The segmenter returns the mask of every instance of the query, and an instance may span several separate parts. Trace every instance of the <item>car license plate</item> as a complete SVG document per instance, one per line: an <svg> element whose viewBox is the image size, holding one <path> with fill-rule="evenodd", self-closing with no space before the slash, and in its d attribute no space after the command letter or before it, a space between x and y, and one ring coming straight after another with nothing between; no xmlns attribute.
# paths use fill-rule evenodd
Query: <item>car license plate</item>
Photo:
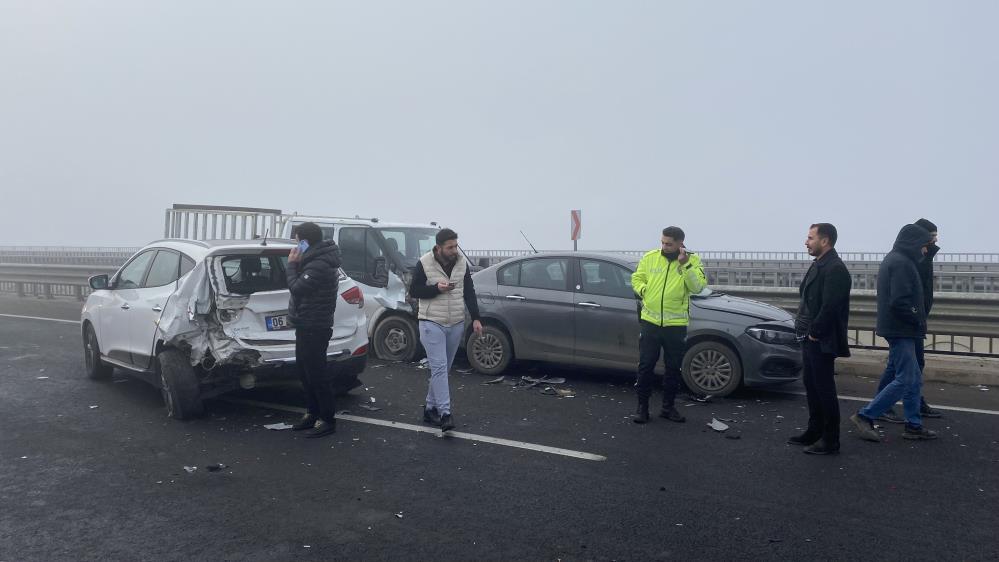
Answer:
<svg viewBox="0 0 999 562"><path fill-rule="evenodd" d="M291 326L287 315L281 315L277 316L270 316L265 318L266 324L267 331L274 331L290 329Z"/></svg>

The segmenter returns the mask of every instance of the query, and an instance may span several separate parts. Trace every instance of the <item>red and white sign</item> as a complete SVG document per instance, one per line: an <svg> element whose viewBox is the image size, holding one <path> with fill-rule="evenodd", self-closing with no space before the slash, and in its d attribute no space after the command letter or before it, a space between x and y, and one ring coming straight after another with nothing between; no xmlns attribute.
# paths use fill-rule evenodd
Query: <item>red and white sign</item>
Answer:
<svg viewBox="0 0 999 562"><path fill-rule="evenodd" d="M581 210L571 210L571 241L578 241L581 237Z"/></svg>

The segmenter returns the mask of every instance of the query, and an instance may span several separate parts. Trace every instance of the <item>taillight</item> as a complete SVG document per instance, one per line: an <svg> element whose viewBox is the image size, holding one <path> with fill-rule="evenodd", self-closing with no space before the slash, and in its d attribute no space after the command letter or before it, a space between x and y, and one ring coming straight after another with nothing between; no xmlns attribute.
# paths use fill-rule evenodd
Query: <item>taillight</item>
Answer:
<svg viewBox="0 0 999 562"><path fill-rule="evenodd" d="M368 345L363 345L360 347L351 354L355 357L359 356L364 355L367 353L368 349Z"/></svg>
<svg viewBox="0 0 999 562"><path fill-rule="evenodd" d="M355 286L341 294L342 298L349 304L356 305L360 308L363 308L364 302L363 294L359 288Z"/></svg>

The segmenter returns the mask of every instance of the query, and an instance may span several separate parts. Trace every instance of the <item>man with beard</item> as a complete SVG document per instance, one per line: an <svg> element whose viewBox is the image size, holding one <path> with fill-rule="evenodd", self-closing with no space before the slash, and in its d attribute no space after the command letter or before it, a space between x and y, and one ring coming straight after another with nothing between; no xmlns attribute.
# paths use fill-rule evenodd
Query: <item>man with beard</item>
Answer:
<svg viewBox="0 0 999 562"><path fill-rule="evenodd" d="M930 234L931 240L923 260L917 264L923 288L923 297L927 318L929 315L934 301L934 272L933 259L940 249L937 244L938 238L938 230L936 225L927 219L922 218L914 223L926 229ZM924 418L942 418L942 413L928 405L925 396L921 396L920 409L920 415ZM905 418L896 413L894 406L877 419L890 423L905 424ZM895 379L894 369L887 368L883 374L878 387L879 392ZM916 345L917 361L922 372L925 367L924 340L919 340Z"/></svg>
<svg viewBox="0 0 999 562"><path fill-rule="evenodd" d="M889 349L888 367L893 380L866 406L850 418L858 430L858 436L865 440L881 442L880 435L873 429L873 421L882 415L901 398L906 420L902 438L914 440L937 439L937 433L923 427L919 409L922 383L922 373L917 360L916 344L926 337L926 318L923 288L917 265L923 259L931 240L930 233L923 227L910 223L901 229L892 250L883 260L878 272L876 333L888 341Z"/></svg>
<svg viewBox="0 0 999 562"><path fill-rule="evenodd" d="M679 227L669 226L662 231L661 248L645 253L632 277L633 289L641 300L642 306L640 318L639 362L636 389L638 405L633 421L640 424L650 422L649 405L656 368L661 352L664 356L665 372L663 383L663 400L660 417L679 423L685 422L685 418L676 409L674 403L680 381L682 360L686 351L686 338L689 321L689 296L700 292L708 285L700 259L696 254L687 252L683 245L685 234Z"/></svg>
<svg viewBox="0 0 999 562"><path fill-rule="evenodd" d="M299 245L291 250L286 273L288 289L290 293L289 320L295 328L296 340L296 364L306 397L307 412L299 422L293 425L292 430L310 430L305 437L314 438L335 433L335 391L327 373L327 351L332 332L339 279L340 253L336 243L324 239L321 228L314 223L306 222L296 227L294 233Z"/></svg>
<svg viewBox="0 0 999 562"><path fill-rule="evenodd" d="M458 233L446 227L436 234L436 244L431 251L423 255L416 266L410 288L410 295L418 300L418 312L420 339L426 351L431 373L424 411L424 422L440 426L442 431L447 431L455 427L451 409L448 376L464 332L465 311L466 307L473 322L473 331L480 336L482 329L474 286L472 281L470 264L460 255L457 242Z"/></svg>
<svg viewBox="0 0 999 562"><path fill-rule="evenodd" d="M834 248L838 235L835 227L828 223L811 224L806 241L807 252L815 258L799 288L800 302L795 322L795 333L802 344L803 376L809 412L808 425L804 433L788 438L788 443L806 446L804 453L820 455L839 453L840 417L839 405L834 375L835 358L850 356L847 332L850 294L852 279L845 265Z"/></svg>

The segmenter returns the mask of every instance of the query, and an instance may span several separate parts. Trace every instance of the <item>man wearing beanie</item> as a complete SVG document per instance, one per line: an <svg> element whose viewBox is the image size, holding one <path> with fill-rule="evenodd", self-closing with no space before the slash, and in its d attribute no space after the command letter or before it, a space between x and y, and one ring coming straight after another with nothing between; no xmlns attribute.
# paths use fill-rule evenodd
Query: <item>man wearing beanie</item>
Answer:
<svg viewBox="0 0 999 562"><path fill-rule="evenodd" d="M934 295L934 273L933 258L941 248L937 245L938 235L937 225L922 217L914 223L930 232L931 240L923 260L916 265L918 269L923 288L923 297L927 318L933 305ZM928 405L924 396L921 397L920 413L923 418L942 418L942 413ZM877 419L890 423L904 423L905 419L897 413L893 407ZM925 368L924 347L924 341L920 340L916 346L917 361L921 371ZM882 377L878 389L879 393L886 386L894 380L894 371L886 370Z"/></svg>

